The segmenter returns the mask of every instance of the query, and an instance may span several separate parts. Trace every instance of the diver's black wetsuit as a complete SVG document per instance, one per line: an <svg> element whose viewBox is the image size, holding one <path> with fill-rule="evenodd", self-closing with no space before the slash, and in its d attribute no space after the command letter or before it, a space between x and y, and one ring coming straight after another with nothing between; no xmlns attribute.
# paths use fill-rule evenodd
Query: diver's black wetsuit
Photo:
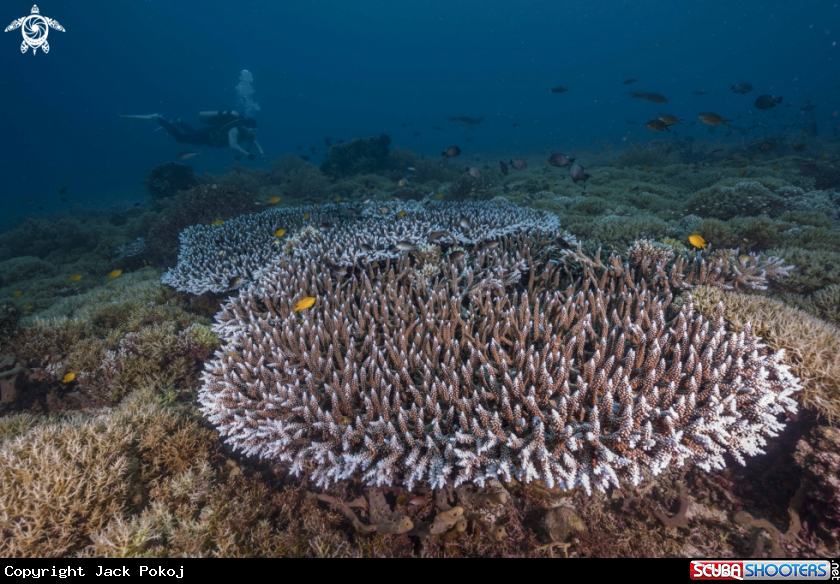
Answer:
<svg viewBox="0 0 840 584"><path fill-rule="evenodd" d="M228 127L220 132L219 128L211 126L202 127L198 130L194 129L185 122L178 120L172 123L160 117L156 120L177 142L199 146L216 147L224 147L228 146L227 133Z"/></svg>

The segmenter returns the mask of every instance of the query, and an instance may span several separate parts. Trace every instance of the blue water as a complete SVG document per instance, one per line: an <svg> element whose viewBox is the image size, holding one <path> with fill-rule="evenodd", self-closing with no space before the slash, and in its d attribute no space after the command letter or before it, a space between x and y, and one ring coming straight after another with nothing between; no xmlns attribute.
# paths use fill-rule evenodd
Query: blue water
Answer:
<svg viewBox="0 0 840 584"><path fill-rule="evenodd" d="M117 115L160 113L196 124L198 111L237 107L235 86L242 68L253 72L260 129L259 139L269 158L317 145L320 162L326 135L335 140L389 133L394 143L434 157L454 143L467 153L526 155L533 150L597 148L599 144L624 145L664 138L644 128L644 121L666 112L691 121L704 110L761 124L751 135L767 134L790 122L802 125L814 117L822 133L836 131L840 106L840 7L833 1L658 1L436 0L418 2L360 0L276 2L204 0L200 2L124 1L116 2L51 0L39 5L42 15L57 19L67 32L49 31L50 54L20 53L21 30L0 34L0 103L3 149L0 161L2 218L67 208L56 195L66 185L68 198L92 207L129 204L147 197L141 183L151 168L186 149L153 125L122 123ZM221 173L233 162L230 149L219 149L189 161L198 173ZM3 26L30 13L29 2L4 0L0 13ZM761 94L782 95L791 106L757 113L752 102ZM667 106L629 98L627 91L654 91L671 98ZM444 121L449 116L485 117L474 130L458 130L460 123ZM682 125L679 137L708 138L707 127ZM749 95L736 95L728 88L738 82L750 82L756 87ZM803 116L798 109L810 100L819 107ZM570 90L558 96L548 91L559 84ZM623 86L625 78L639 78L638 84Z"/></svg>

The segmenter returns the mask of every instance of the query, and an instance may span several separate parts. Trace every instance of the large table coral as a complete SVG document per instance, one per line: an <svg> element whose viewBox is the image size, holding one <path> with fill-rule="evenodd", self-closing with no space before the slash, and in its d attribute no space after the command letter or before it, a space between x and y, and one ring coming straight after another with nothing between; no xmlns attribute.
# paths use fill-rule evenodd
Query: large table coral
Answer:
<svg viewBox="0 0 840 584"><path fill-rule="evenodd" d="M556 230L559 226L557 216L512 205L496 205L433 203L423 206L411 201L390 206L335 204L273 209L258 214L242 215L219 225L193 225L181 234L181 250L177 266L166 273L163 282L177 289L197 294L226 291L237 287L244 281L253 280L274 260L289 254L297 256L314 255L328 259L336 265L351 266L357 261L399 258L407 246L425 244L432 233L437 233L437 238L451 243L472 244L528 229Z"/></svg>
<svg viewBox="0 0 840 584"><path fill-rule="evenodd" d="M689 301L673 319L666 315L674 288L691 286L685 258L645 278L613 256L606 263L567 250L555 229L521 225L474 244L438 243L408 252L335 271L322 250L280 257L225 305L214 328L226 344L208 365L200 398L205 413L233 446L249 454L290 463L294 473L307 473L320 485L355 478L370 484L443 485L447 480L483 482L495 477L604 490L624 479L638 485L646 471L654 474L690 459L706 470L723 467L727 452L742 463L783 427L779 415L797 410L791 395L801 388L778 353L770 352L749 330L728 334L720 311L712 323L695 314ZM689 272L712 280L716 275L695 261ZM296 304L307 295L317 298L311 310L295 311ZM469 225L486 220L479 205L471 207ZM335 225L337 241L340 232L359 233L352 221Z"/></svg>

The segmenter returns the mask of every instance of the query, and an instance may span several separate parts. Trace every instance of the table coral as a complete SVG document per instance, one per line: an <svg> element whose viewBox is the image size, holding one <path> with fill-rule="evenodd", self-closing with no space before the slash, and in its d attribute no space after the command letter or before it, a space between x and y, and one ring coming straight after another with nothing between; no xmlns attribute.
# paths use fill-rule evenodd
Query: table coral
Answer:
<svg viewBox="0 0 840 584"><path fill-rule="evenodd" d="M520 227L499 236L494 247L468 243L462 257L441 262L441 274L430 283L411 277L412 255L376 260L335 274L321 252L281 258L225 305L214 328L226 345L207 366L200 400L205 413L231 445L248 454L290 463L293 473L306 473L320 486L357 477L369 485L479 483L495 478L604 490L624 479L638 484L646 471L654 475L688 460L707 470L723 467L726 452L742 463L783 427L777 416L797 410L791 396L800 386L778 353L769 352L748 328L730 335L720 307L710 322L695 314L689 300L672 320L665 316L673 288L716 278L701 260L676 263L646 281L613 256L604 264L573 251L557 261L556 232ZM297 313L292 309L304 295L317 298L314 307Z"/></svg>

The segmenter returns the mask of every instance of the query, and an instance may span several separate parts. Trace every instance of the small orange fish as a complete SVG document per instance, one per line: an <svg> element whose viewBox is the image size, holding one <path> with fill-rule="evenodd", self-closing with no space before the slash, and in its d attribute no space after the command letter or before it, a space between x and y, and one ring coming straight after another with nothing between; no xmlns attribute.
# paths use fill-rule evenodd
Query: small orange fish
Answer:
<svg viewBox="0 0 840 584"><path fill-rule="evenodd" d="M442 199L444 195L442 194L444 193L438 193L436 196L437 199Z"/></svg>
<svg viewBox="0 0 840 584"><path fill-rule="evenodd" d="M296 312L310 308L314 305L316 301L316 297L307 297L297 303L293 309L294 312Z"/></svg>
<svg viewBox="0 0 840 584"><path fill-rule="evenodd" d="M779 171L779 166L775 165L770 168L774 171Z"/></svg>
<svg viewBox="0 0 840 584"><path fill-rule="evenodd" d="M13 296L14 298L18 298L22 295L22 291L18 290L13 292Z"/></svg>
<svg viewBox="0 0 840 584"><path fill-rule="evenodd" d="M406 212L403 210L402 210L397 213L398 218L399 217L401 217L405 216Z"/></svg>
<svg viewBox="0 0 840 584"><path fill-rule="evenodd" d="M309 220L310 218L310 214L308 213L307 212L304 216L304 220Z"/></svg>
<svg viewBox="0 0 840 584"><path fill-rule="evenodd" d="M313 205L314 208L317 208L318 206L317 202L316 204L315 202Z"/></svg>
<svg viewBox="0 0 840 584"><path fill-rule="evenodd" d="M274 237L280 237L284 236L286 232L285 229L279 229L274 233Z"/></svg>
<svg viewBox="0 0 840 584"><path fill-rule="evenodd" d="M398 184L398 187L404 187L406 183L405 179L400 179L397 184Z"/></svg>
<svg viewBox="0 0 840 584"><path fill-rule="evenodd" d="M62 378L61 382L65 384L71 383L71 382L75 380L76 376L76 374L71 372L69 372Z"/></svg>
<svg viewBox="0 0 840 584"><path fill-rule="evenodd" d="M223 224L224 222L224 220L219 219L213 222L214 227L215 226L219 226Z"/></svg>
<svg viewBox="0 0 840 584"><path fill-rule="evenodd" d="M337 196L334 199L334 203L340 203L342 201L341 197Z"/></svg>
<svg viewBox="0 0 840 584"><path fill-rule="evenodd" d="M143 259L142 261L144 266L147 266L148 264L147 260Z"/></svg>
<svg viewBox="0 0 840 584"><path fill-rule="evenodd" d="M739 176L744 176L746 172L746 170L744 169L740 169L738 173Z"/></svg>
<svg viewBox="0 0 840 584"><path fill-rule="evenodd" d="M688 237L689 242L695 247L699 249L705 249L708 244L702 236L698 234L693 234Z"/></svg>
<svg viewBox="0 0 840 584"><path fill-rule="evenodd" d="M123 271L119 269L111 271L108 276L109 280L113 280L121 276Z"/></svg>
<svg viewBox="0 0 840 584"><path fill-rule="evenodd" d="M77 274L70 276L68 279L68 281L72 282L76 282L82 279L84 277L83 276L79 274Z"/></svg>
<svg viewBox="0 0 840 584"><path fill-rule="evenodd" d="M272 205L277 203L280 202L281 198L277 196L276 196L269 199L268 198L267 204L268 204Z"/></svg>
<svg viewBox="0 0 840 584"><path fill-rule="evenodd" d="M24 307L25 312L26 311L31 311L33 307L32 305L28 305Z"/></svg>
<svg viewBox="0 0 840 584"><path fill-rule="evenodd" d="M646 165L642 165L642 169L646 171L650 170L650 166Z"/></svg>

